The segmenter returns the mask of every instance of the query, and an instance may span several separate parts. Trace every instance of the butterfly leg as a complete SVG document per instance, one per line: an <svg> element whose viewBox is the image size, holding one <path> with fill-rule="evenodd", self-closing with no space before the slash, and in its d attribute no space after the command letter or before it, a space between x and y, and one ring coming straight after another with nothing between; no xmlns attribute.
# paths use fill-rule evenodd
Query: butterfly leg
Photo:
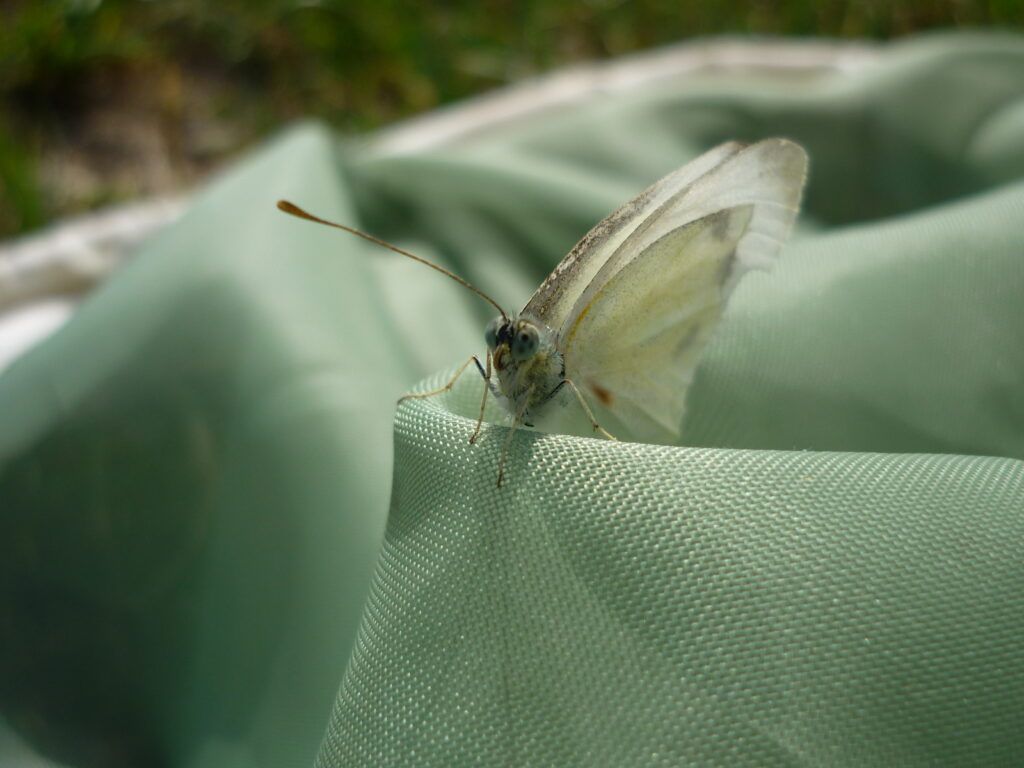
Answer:
<svg viewBox="0 0 1024 768"><path fill-rule="evenodd" d="M455 373L449 381L442 387L423 393L412 393L404 395L398 399L398 404L410 399L424 399L442 394L451 390L455 383L470 364L475 362L478 369L483 373L482 366L475 355L469 358Z"/></svg>
<svg viewBox="0 0 1024 768"><path fill-rule="evenodd" d="M499 468L497 482L497 487L501 487L507 455L513 437L521 422L534 388L531 386L524 397L522 403L516 413L509 431L503 445L499 461Z"/></svg>
<svg viewBox="0 0 1024 768"><path fill-rule="evenodd" d="M594 430L598 432L604 437L611 440L618 440L613 435L600 426L578 387L571 379L565 378L552 393L552 395L564 384L568 384L573 391L580 404L590 421Z"/></svg>
<svg viewBox="0 0 1024 768"><path fill-rule="evenodd" d="M470 357L455 373L451 379L442 387L425 393L407 394L398 399L398 403L411 399L422 399L439 395L451 390L455 383L468 367L473 362L485 382L485 386L478 419L473 434L470 439L470 444L475 443L482 426L484 412L488 391L495 389L491 374L491 355L488 351L486 371L475 355Z"/></svg>
<svg viewBox="0 0 1024 768"><path fill-rule="evenodd" d="M491 364L492 358L489 350L486 359L486 372L481 366L479 362L475 356L472 358L485 382L477 423L473 433L469 441L470 444L474 444L479 435L482 425L487 397L489 391L493 386L491 378Z"/></svg>

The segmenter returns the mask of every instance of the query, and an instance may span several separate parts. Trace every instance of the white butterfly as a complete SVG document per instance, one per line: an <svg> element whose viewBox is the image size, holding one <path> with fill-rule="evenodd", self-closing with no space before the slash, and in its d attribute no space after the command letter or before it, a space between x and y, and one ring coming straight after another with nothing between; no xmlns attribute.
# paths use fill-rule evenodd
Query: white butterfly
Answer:
<svg viewBox="0 0 1024 768"><path fill-rule="evenodd" d="M319 219L284 201L277 205L286 212L350 231L441 271L490 301L501 313L486 327L486 365L474 356L439 390L405 397L429 397L449 390L472 362L487 382L472 443L479 435L488 391L498 397L513 418L502 454L497 483L501 484L507 446L520 423L528 425L567 389L575 395L596 431L612 438L599 424L586 398L588 394L636 439L668 443L679 437L687 392L701 355L736 285L748 270L771 267L797 213L806 175L807 155L799 145L783 139L769 139L747 146L732 142L716 147L657 182L595 226L558 265L518 315L507 313L489 297L447 270L352 228Z"/></svg>

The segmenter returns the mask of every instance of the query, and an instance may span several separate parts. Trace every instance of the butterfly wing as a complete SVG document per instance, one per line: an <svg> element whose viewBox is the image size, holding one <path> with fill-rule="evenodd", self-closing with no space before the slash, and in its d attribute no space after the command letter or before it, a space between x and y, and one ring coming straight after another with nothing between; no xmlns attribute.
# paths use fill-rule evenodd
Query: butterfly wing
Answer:
<svg viewBox="0 0 1024 768"><path fill-rule="evenodd" d="M667 442L678 439L688 387L703 351L731 293L746 271L771 266L796 215L806 172L806 154L798 145L782 140L767 140L731 153L652 210L649 205L629 233L607 257L577 300L558 331L558 344L564 355L566 374L610 412L638 439Z"/></svg>
<svg viewBox="0 0 1024 768"><path fill-rule="evenodd" d="M562 326L585 289L590 285L601 269L632 234L648 219L651 212L656 210L728 158L741 150L743 145L732 141L710 150L686 165L661 179L600 222L577 243L536 291L521 314L533 316L555 330Z"/></svg>

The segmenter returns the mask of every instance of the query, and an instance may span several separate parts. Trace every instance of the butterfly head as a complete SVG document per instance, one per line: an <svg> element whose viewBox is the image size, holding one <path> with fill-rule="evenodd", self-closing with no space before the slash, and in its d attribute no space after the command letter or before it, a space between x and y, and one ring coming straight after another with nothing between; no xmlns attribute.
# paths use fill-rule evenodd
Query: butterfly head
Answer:
<svg viewBox="0 0 1024 768"><path fill-rule="evenodd" d="M541 332L537 325L528 319L499 316L493 319L487 326L485 332L485 340L494 360L496 367L500 370L511 364L525 363L536 355L541 345Z"/></svg>

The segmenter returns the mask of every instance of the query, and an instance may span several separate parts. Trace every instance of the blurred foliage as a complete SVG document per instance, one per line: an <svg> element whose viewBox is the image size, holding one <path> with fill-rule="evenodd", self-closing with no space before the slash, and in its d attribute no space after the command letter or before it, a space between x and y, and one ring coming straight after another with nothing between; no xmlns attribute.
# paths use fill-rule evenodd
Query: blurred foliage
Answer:
<svg viewBox="0 0 1024 768"><path fill-rule="evenodd" d="M643 0L484 0L347 2L343 0L149 0L3 0L0 17L0 236L26 231L52 218L112 200L170 190L187 184L211 166L283 122L299 116L321 116L344 130L366 129L571 62L611 57L700 35L743 34L887 38L927 29L960 26L1024 27L1024 4L1018 0L754 0L750 2Z"/></svg>

